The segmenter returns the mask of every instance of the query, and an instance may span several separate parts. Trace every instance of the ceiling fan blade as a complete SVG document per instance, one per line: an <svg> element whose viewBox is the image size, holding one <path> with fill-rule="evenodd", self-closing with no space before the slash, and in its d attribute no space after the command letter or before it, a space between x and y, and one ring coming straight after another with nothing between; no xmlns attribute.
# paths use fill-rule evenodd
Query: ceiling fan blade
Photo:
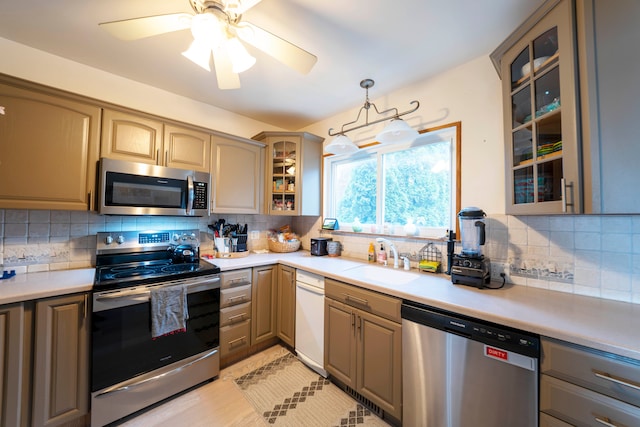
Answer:
<svg viewBox="0 0 640 427"><path fill-rule="evenodd" d="M226 4L226 9L238 14L242 14L262 1L263 0L228 0Z"/></svg>
<svg viewBox="0 0 640 427"><path fill-rule="evenodd" d="M133 40L176 31L190 28L192 15L185 13L177 13L173 14L169 14L144 17L101 23L99 25L117 38L124 40Z"/></svg>
<svg viewBox="0 0 640 427"><path fill-rule="evenodd" d="M213 53L215 71L219 89L223 90L240 88L240 84L239 75L233 72L233 65L229 56L224 48L217 48Z"/></svg>
<svg viewBox="0 0 640 427"><path fill-rule="evenodd" d="M316 56L279 37L248 22L241 22L235 26L238 37L244 41L263 51L277 60L297 71L303 74L307 74L313 67L317 60Z"/></svg>

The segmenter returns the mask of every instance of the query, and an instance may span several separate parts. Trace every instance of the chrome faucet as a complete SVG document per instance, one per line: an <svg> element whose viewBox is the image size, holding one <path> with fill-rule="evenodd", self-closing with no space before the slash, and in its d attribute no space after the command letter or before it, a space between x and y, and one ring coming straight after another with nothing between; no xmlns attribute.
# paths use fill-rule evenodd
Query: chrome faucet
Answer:
<svg viewBox="0 0 640 427"><path fill-rule="evenodd" d="M378 237L380 238L376 238L376 242L379 243L385 243L389 246L393 253L394 257L394 267L392 268L399 268L398 257L398 253L393 243L393 242L390 241L384 238Z"/></svg>

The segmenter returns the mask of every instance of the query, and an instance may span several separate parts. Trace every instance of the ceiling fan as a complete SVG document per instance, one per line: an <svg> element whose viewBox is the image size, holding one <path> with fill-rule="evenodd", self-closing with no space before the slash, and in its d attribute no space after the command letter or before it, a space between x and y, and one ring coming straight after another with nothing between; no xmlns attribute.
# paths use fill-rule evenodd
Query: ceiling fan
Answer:
<svg viewBox="0 0 640 427"><path fill-rule="evenodd" d="M181 54L198 65L210 71L210 60L213 55L219 89L233 89L241 87L238 73L245 71L255 63L255 59L249 54L240 40L261 50L287 66L306 75L317 61L317 57L295 45L251 23L242 21L242 14L262 0L188 0L195 14L177 13L144 17L101 23L99 25L116 37L125 40L134 40L190 28L194 39L189 48Z"/></svg>

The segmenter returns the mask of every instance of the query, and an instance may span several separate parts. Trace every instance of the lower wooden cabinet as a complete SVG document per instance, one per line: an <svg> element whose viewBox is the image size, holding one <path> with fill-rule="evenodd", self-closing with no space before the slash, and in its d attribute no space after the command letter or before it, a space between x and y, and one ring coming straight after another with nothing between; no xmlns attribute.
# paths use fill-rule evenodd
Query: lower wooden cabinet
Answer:
<svg viewBox="0 0 640 427"><path fill-rule="evenodd" d="M81 419L89 414L89 360L90 308L88 304L88 294L75 294L13 304L0 307L0 426L56 426L68 423L87 424Z"/></svg>
<svg viewBox="0 0 640 427"><path fill-rule="evenodd" d="M541 426L563 426L568 425L601 426L640 426L640 361L626 358L549 338L542 338L542 345L540 396L540 413Z"/></svg>
<svg viewBox="0 0 640 427"><path fill-rule="evenodd" d="M401 382L402 378L401 351L401 322L399 309L401 302L397 299L327 279L326 284L325 311L325 368L331 376L368 399L394 418L401 420L402 412ZM373 314L377 312L389 312L388 318Z"/></svg>
<svg viewBox="0 0 640 427"><path fill-rule="evenodd" d="M296 285L295 280L295 268L279 264L278 266L277 317L276 326L277 324L277 335L280 339L291 347L295 347L295 289Z"/></svg>
<svg viewBox="0 0 640 427"><path fill-rule="evenodd" d="M86 415L89 409L89 339L90 329L88 324L90 316L87 294L82 294L40 300L36 303L35 316L35 330L33 402L33 426L56 426Z"/></svg>
<svg viewBox="0 0 640 427"><path fill-rule="evenodd" d="M252 317L253 321L251 335L252 344L257 344L277 337L276 327L277 291L276 283L277 275L277 266L273 265L268 266L256 267L253 268L252 301L253 303L252 310Z"/></svg>
<svg viewBox="0 0 640 427"><path fill-rule="evenodd" d="M23 407L29 400L25 393L29 391L25 378L29 376L24 374L24 367L29 364L25 360L25 348L23 344L26 338L25 315L24 304L18 303L0 307L0 354L0 426L16 426L21 424Z"/></svg>

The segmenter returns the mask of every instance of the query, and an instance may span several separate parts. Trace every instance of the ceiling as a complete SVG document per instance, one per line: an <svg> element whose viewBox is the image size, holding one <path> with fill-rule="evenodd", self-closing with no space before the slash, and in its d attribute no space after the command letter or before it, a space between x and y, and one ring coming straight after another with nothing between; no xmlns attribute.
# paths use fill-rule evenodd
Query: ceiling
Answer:
<svg viewBox="0 0 640 427"><path fill-rule="evenodd" d="M302 75L250 46L246 47L257 60L256 65L240 75L241 89L218 90L215 75L195 65L180 54L189 47L192 37L188 30L132 41L118 40L97 25L102 22L178 12L193 13L188 0L22 0L0 2L0 37L212 105L285 129L296 130L341 112L363 106L365 92L358 84L363 78L372 78L377 83L368 92L372 100L490 52L502 42L544 0L263 0L244 14L243 19L277 35L316 55L318 60L309 74Z"/></svg>

